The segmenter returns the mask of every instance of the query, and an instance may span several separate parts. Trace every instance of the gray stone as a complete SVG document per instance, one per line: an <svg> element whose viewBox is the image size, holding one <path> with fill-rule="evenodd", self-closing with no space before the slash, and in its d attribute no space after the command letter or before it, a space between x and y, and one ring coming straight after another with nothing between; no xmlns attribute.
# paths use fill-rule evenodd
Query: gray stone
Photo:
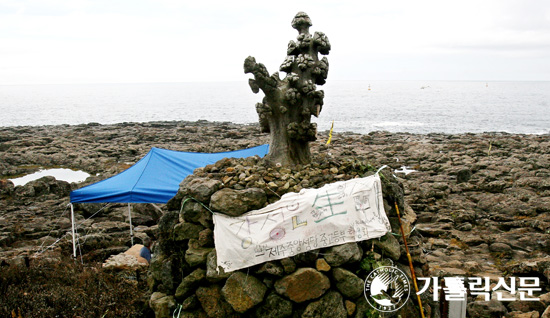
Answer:
<svg viewBox="0 0 550 318"><path fill-rule="evenodd" d="M286 297L293 301L298 303L317 298L324 294L326 290L330 288L330 281L325 275L312 268L301 268L292 273L275 282L274 286L277 293Z"/></svg>
<svg viewBox="0 0 550 318"><path fill-rule="evenodd" d="M339 291L347 298L355 299L363 294L364 280L360 278L352 272L342 268L334 268L332 271L334 279L336 282L336 286Z"/></svg>
<svg viewBox="0 0 550 318"><path fill-rule="evenodd" d="M311 250L313 251L309 251L295 255L293 258L294 262L298 265L302 267L307 267L314 266L318 256L319 252L319 250Z"/></svg>
<svg viewBox="0 0 550 318"><path fill-rule="evenodd" d="M200 234L198 236L198 241L201 247L206 247L204 246L210 247L214 247L214 244L213 233L212 229L207 228L198 233Z"/></svg>
<svg viewBox="0 0 550 318"><path fill-rule="evenodd" d="M213 250L213 248L209 248L201 247L195 248L190 246L186 251L185 255L185 259L188 264L192 267L193 267L206 263L208 254Z"/></svg>
<svg viewBox="0 0 550 318"><path fill-rule="evenodd" d="M508 309L511 311L532 312L530 311L543 312L546 308L548 306L544 305L541 301L525 301L517 300L511 302L507 304Z"/></svg>
<svg viewBox="0 0 550 318"><path fill-rule="evenodd" d="M213 282L217 282L227 278L232 274L230 273L225 273L224 269L221 267L218 268L217 261L216 251L214 248L207 256L207 267L206 276L207 280Z"/></svg>
<svg viewBox="0 0 550 318"><path fill-rule="evenodd" d="M0 195L6 195L8 196L12 194L14 190L15 187L13 182L11 180L1 179L0 180Z"/></svg>
<svg viewBox="0 0 550 318"><path fill-rule="evenodd" d="M538 311L525 312L517 311L510 311L506 317L507 318L539 318L541 317ZM548 318L550 317L545 317Z"/></svg>
<svg viewBox="0 0 550 318"><path fill-rule="evenodd" d="M209 317L216 318L225 318L231 316L234 312L231 306L225 300L222 296L221 291L221 287L217 285L211 285L207 287L200 286L197 290L196 295L203 309Z"/></svg>
<svg viewBox="0 0 550 318"><path fill-rule="evenodd" d="M337 267L347 263L357 262L361 260L363 254L361 249L356 242L352 242L327 248L324 253L324 257L328 264L333 267Z"/></svg>
<svg viewBox="0 0 550 318"><path fill-rule="evenodd" d="M459 183L468 182L470 179L472 175L472 171L469 169L465 168L460 170L457 172L457 183Z"/></svg>
<svg viewBox="0 0 550 318"><path fill-rule="evenodd" d="M172 273L173 262L171 258L160 255L154 257L151 261L149 268L150 274L148 278L148 283L151 290L153 286L157 288L155 289L162 292L169 293L174 288L175 284Z"/></svg>
<svg viewBox="0 0 550 318"><path fill-rule="evenodd" d="M283 258L285 259L281 259L280 262L283 267L285 273L288 274L289 274L295 271L296 269L296 264L292 258Z"/></svg>
<svg viewBox="0 0 550 318"><path fill-rule="evenodd" d="M492 243L489 248L491 252L511 252L512 250L512 249L508 244L502 243Z"/></svg>
<svg viewBox="0 0 550 318"><path fill-rule="evenodd" d="M183 220L187 222L200 223L200 220L203 214L210 214L210 212L199 202L192 200L186 200L181 210L180 217L180 221ZM180 211L180 208L176 209Z"/></svg>
<svg viewBox="0 0 550 318"><path fill-rule="evenodd" d="M330 291L317 301L311 302L306 308L304 312L301 317L304 318L323 318L327 317L340 318L347 318L347 312L344 306L342 295L335 291Z"/></svg>
<svg viewBox="0 0 550 318"><path fill-rule="evenodd" d="M60 196L66 196L70 193L71 189L70 184L65 181L57 180L51 176L47 176L31 181L24 185L20 186L14 188L14 194L19 197L33 197L51 194L54 194Z"/></svg>
<svg viewBox="0 0 550 318"><path fill-rule="evenodd" d="M178 224L179 218L179 213L176 211L170 211L166 213L159 219L158 228L160 234L164 236L167 235L171 234L172 231L175 225Z"/></svg>
<svg viewBox="0 0 550 318"><path fill-rule="evenodd" d="M489 301L476 301L467 305L467 312L470 317L479 317L496 318L500 318L508 312L505 306L499 301L494 299Z"/></svg>
<svg viewBox="0 0 550 318"><path fill-rule="evenodd" d="M212 213L204 206L200 203L192 201L187 201L184 206L182 210L179 218L188 222L198 223L208 228L213 228Z"/></svg>
<svg viewBox="0 0 550 318"><path fill-rule="evenodd" d="M481 185L480 186L481 189L487 192L494 193L502 193L504 189L510 187L510 183L505 181L500 180L496 180L485 184L485 183Z"/></svg>
<svg viewBox="0 0 550 318"><path fill-rule="evenodd" d="M186 178L180 185L180 191L186 193L186 195L206 204L208 204L209 200L213 193L219 190L223 182L215 179L193 177L195 178Z"/></svg>
<svg viewBox="0 0 550 318"><path fill-rule="evenodd" d="M292 308L293 310L292 302L281 297L275 293L272 293L267 296L265 300L255 311L256 317L267 318L279 318L290 317L292 314Z"/></svg>
<svg viewBox="0 0 550 318"><path fill-rule="evenodd" d="M150 308L155 312L155 318L168 318L172 317L171 312L176 308L176 304L175 300L173 296L167 296L166 294L158 292L154 292L151 296L149 303Z"/></svg>
<svg viewBox="0 0 550 318"><path fill-rule="evenodd" d="M550 291L549 293L541 294L539 297L541 302L546 306L550 306Z"/></svg>
<svg viewBox="0 0 550 318"><path fill-rule="evenodd" d="M179 223L174 226L173 234L174 240L179 241L191 239L198 239L199 235L199 234L204 228L203 226L196 224L185 222L183 223Z"/></svg>
<svg viewBox="0 0 550 318"><path fill-rule="evenodd" d="M364 297L360 297L357 301L356 304L356 308L354 318L363 318L367 317L368 313L374 310Z"/></svg>
<svg viewBox="0 0 550 318"><path fill-rule="evenodd" d="M212 210L232 216L239 216L246 212L262 208L267 201L266 193L262 189L256 188L250 188L242 190L236 190L225 188L213 194L211 198L210 207Z"/></svg>
<svg viewBox="0 0 550 318"><path fill-rule="evenodd" d="M258 274L264 274L264 273L276 276L283 276L284 272L284 270L282 266L275 262L264 262L256 272Z"/></svg>
<svg viewBox="0 0 550 318"><path fill-rule="evenodd" d="M374 245L378 247L382 251L381 255L386 255L395 261L399 260L401 254L401 250L399 242L391 233L388 233L382 237L378 239L373 239Z"/></svg>
<svg viewBox="0 0 550 318"><path fill-rule="evenodd" d="M181 302L182 308L182 310L186 311L195 309L199 307L201 305L200 304L196 295L194 294L192 294L192 295L186 298Z"/></svg>
<svg viewBox="0 0 550 318"><path fill-rule="evenodd" d="M233 273L226 281L224 286L221 291L227 302L232 306L234 310L240 313L243 313L258 304L263 300L267 287L255 277L238 271Z"/></svg>
<svg viewBox="0 0 550 318"><path fill-rule="evenodd" d="M430 237L438 237L451 231L453 228L451 223L426 223L424 224L418 224L417 223L416 228L422 235Z"/></svg>
<svg viewBox="0 0 550 318"><path fill-rule="evenodd" d="M458 226L457 229L461 231L471 231L473 229L473 225L472 224L467 222L468 223L464 223Z"/></svg>
<svg viewBox="0 0 550 318"><path fill-rule="evenodd" d="M204 269L198 268L184 278L177 288L174 297L179 301L181 301L187 297L194 293L195 289L201 281L205 278L206 272Z"/></svg>

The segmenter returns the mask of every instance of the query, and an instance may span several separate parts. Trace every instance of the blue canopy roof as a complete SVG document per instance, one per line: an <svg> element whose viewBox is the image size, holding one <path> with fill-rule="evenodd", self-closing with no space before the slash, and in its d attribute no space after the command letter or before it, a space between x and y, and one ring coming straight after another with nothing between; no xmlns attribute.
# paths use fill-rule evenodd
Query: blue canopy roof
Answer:
<svg viewBox="0 0 550 318"><path fill-rule="evenodd" d="M204 153L182 152L156 148L152 148L148 154L128 169L110 178L87 186L71 192L70 197L72 203L101 203L105 202L122 203L165 203L175 196L182 181L197 168L212 164L224 158L243 158L256 155L263 157L268 153L268 144L242 150L217 153Z"/></svg>

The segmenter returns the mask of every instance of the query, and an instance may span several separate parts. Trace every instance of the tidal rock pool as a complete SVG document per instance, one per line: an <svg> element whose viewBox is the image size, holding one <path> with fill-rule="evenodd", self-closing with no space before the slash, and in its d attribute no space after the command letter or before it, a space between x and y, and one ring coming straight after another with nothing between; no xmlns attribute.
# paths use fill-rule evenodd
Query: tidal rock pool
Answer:
<svg viewBox="0 0 550 318"><path fill-rule="evenodd" d="M18 178L10 179L14 184L15 186L24 185L29 182L33 181L45 176L52 176L59 180L70 182L75 182L77 183L85 181L90 175L83 171L67 169L68 168L54 168L50 169L44 169L31 174L26 175Z"/></svg>

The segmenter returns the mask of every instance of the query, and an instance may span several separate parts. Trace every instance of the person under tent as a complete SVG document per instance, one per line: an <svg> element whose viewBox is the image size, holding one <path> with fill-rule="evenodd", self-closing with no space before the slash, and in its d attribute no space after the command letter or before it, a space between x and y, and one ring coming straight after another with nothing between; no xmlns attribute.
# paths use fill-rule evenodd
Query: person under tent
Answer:
<svg viewBox="0 0 550 318"><path fill-rule="evenodd" d="M149 264L151 260L151 248L152 242L151 238L147 237L146 236L143 240L143 245L141 244L136 244L129 249L123 254L131 255L137 258L138 262L144 264Z"/></svg>

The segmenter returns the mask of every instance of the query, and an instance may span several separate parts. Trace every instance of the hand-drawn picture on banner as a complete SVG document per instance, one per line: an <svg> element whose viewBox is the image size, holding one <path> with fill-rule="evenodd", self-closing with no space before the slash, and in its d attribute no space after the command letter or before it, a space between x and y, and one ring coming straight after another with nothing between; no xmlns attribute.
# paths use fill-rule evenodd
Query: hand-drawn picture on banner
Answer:
<svg viewBox="0 0 550 318"><path fill-rule="evenodd" d="M391 228L384 210L379 174L364 178L360 178L328 184L319 189L304 189L298 193L287 193L278 201L262 209L248 212L238 217L232 217L219 213L214 213L214 235L218 265L228 272L248 267L268 261L289 257L305 252L321 248L380 237L387 233Z"/></svg>

